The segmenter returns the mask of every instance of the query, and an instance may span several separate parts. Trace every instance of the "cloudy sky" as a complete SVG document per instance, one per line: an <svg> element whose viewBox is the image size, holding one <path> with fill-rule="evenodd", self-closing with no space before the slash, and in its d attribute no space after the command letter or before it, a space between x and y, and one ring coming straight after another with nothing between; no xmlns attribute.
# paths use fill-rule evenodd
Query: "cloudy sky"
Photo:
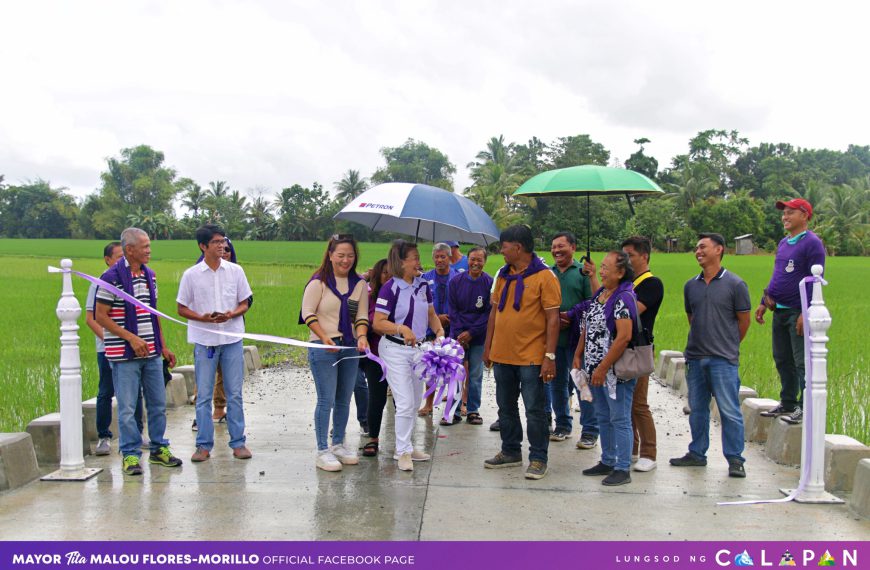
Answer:
<svg viewBox="0 0 870 570"><path fill-rule="evenodd" d="M167 163L204 186L211 180L226 180L233 189L279 191L281 187L318 181L330 189L348 168L368 176L383 163L378 150L414 138L443 150L457 167L456 188L469 185L466 165L493 135L517 142L588 133L623 161L636 149L631 140L644 136L654 141L646 148L665 166L696 132L710 128L737 129L753 143L786 141L799 146L844 149L849 143L870 144L866 39L870 2L845 2L479 1L206 1L31 1L0 4L3 40L0 44L0 172L10 184L41 178L83 196L97 188L106 157L117 156L122 148L145 143L166 153Z"/></svg>

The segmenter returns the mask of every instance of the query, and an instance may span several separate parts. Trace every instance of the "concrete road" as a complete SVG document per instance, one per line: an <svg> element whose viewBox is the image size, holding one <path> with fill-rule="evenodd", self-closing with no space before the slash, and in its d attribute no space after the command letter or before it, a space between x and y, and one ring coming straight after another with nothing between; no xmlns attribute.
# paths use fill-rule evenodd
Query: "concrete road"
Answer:
<svg viewBox="0 0 870 570"><path fill-rule="evenodd" d="M707 468L673 468L666 459L684 454L690 438L687 417L681 413L685 400L652 382L649 397L658 428L659 468L649 473L632 473L633 483L615 488L602 487L599 478L583 477L579 471L598 462L599 450L576 450L577 423L571 440L550 443L549 475L539 481L525 480L521 468L485 470L482 461L499 450L499 434L487 429L496 416L492 375L485 376L483 426L459 425L441 428L433 418L418 418L414 444L434 454L431 463L416 463L413 474L398 471L393 458L392 405L388 403L379 458L366 458L336 474L315 469L315 444L312 421L316 393L308 370L285 367L259 371L248 378L245 394L248 444L255 456L249 462L232 459L224 423L216 428L216 447L208 463L190 463L196 435L189 429L195 412L192 406L168 411L168 433L174 452L186 462L180 469L169 469L146 464L144 477L122 476L119 455L86 457L86 464L106 468L99 476L85 483L36 482L0 496L0 538L6 540L464 540L867 540L870 536L870 521L857 519L845 506L786 504L716 507L717 501L780 498L779 488L796 486L799 471L767 460L760 445L747 445L747 479L729 479L720 446L718 425L712 426L710 458ZM352 405L348 444L361 445L354 409Z"/></svg>

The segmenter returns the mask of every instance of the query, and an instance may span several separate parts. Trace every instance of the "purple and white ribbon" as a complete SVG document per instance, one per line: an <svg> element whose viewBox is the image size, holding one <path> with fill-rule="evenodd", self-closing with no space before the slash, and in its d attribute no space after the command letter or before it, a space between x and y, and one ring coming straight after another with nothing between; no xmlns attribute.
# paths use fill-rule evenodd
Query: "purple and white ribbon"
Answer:
<svg viewBox="0 0 870 570"><path fill-rule="evenodd" d="M295 339L276 336L250 333L238 333L211 329L177 319L155 309L104 280L77 271L67 270L49 266L47 270L51 273L70 273L78 276L100 287L105 289L135 306L164 319L195 329L226 336L271 343L318 349L343 348L356 348L354 347L338 347L302 341Z"/></svg>
<svg viewBox="0 0 870 570"><path fill-rule="evenodd" d="M424 396L435 394L436 401L440 401L446 392L447 400L443 417L445 421L451 421L461 401L465 372L463 364L464 350L456 340L442 337L430 342L423 343L421 347L423 352L415 359L414 370L428 387Z"/></svg>
<svg viewBox="0 0 870 570"><path fill-rule="evenodd" d="M824 285L829 284L823 278L815 276L808 276L800 282L799 289L801 304L801 311L804 327L803 335L805 368L804 409L803 424L803 429L806 433L805 446L801 468L801 474L798 486L786 497L777 499L757 500L717 503L717 506L722 506L788 502L793 500L804 491L809 481L811 469L813 445L812 440L813 420L812 391L813 379L811 353L811 347L808 310L809 306L805 285L818 282Z"/></svg>

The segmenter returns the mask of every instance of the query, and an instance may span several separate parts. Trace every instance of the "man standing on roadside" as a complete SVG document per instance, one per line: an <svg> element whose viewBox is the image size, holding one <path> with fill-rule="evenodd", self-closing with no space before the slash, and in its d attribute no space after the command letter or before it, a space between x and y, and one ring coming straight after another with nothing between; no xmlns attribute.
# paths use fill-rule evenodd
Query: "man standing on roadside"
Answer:
<svg viewBox="0 0 870 570"><path fill-rule="evenodd" d="M162 359L167 359L170 369L176 365L175 355L166 347L158 317L102 288L97 289L95 319L104 328L105 356L112 364L113 381L118 410L119 446L122 457L122 470L124 474L136 476L143 473L140 463L142 439L134 418L134 411L141 388L147 409L150 446L149 463L169 467L179 467L183 462L173 455L165 438L166 418L166 397ZM146 264L150 261L151 249L150 239L145 231L133 227L123 230L120 239L124 257L109 268L100 278L135 298L142 304L156 310L158 293L154 272Z"/></svg>
<svg viewBox="0 0 870 570"><path fill-rule="evenodd" d="M799 198L788 201L778 201L775 206L782 211L783 226L788 235L779 242L775 259L773 274L755 313L755 320L761 325L765 324L764 315L768 309L773 311L772 334L772 352L781 383L780 402L778 406L760 415L769 417L783 416L784 421L791 424L800 424L802 420L803 394L805 383L804 327L800 301L799 285L804 278L812 275L812 265L825 265L825 248L820 238L807 228L814 209L808 201Z"/></svg>
<svg viewBox="0 0 870 570"><path fill-rule="evenodd" d="M500 232L501 251L506 264L498 273L491 299L492 306L484 346L483 363L494 368L502 450L484 462L486 468L522 466L522 447L523 431L519 416L518 399L521 393L525 407L530 464L525 474L527 479L542 479L547 473L548 430L545 408L545 384L551 382L555 375L556 348L559 334L559 307L561 303L561 294L557 278L535 253L532 232L527 226L515 225Z"/></svg>
<svg viewBox="0 0 870 570"><path fill-rule="evenodd" d="M692 438L688 451L683 457L670 459L670 465L681 467L701 467L707 464L706 453L709 447L710 396L715 397L721 418L723 452L729 464L729 477L745 477L743 452L744 448L744 427L739 398L739 347L749 328L751 304L747 285L740 277L722 267L721 262L725 249L725 239L718 233L701 233L696 246L695 256L702 269L701 273L687 282L684 288L684 303L690 327L685 351L689 405L691 409L689 420Z"/></svg>
<svg viewBox="0 0 870 570"><path fill-rule="evenodd" d="M214 445L214 428L211 409L217 366L221 366L227 402L227 427L230 438L229 445L236 459L249 459L253 456L246 445L242 390L244 377L244 355L242 338L221 333L245 333L243 316L249 308L248 298L253 295L243 269L238 265L223 259L226 237L224 229L212 224L207 224L197 229L196 238L200 249L203 253L203 260L185 271L180 281L177 299L177 307L179 315L197 324L188 327L188 342L194 345L195 372L197 389L196 418L198 427L195 452L190 459L194 462L203 462L209 459Z"/></svg>
<svg viewBox="0 0 870 570"><path fill-rule="evenodd" d="M636 276L633 282L642 329L651 344L654 340L653 331L656 317L664 296L663 282L651 273L649 266L651 247L650 239L640 236L631 236L621 243L622 250L629 256L629 261ZM634 435L633 454L637 459L633 467L635 471L646 472L655 469L657 452L655 424L647 400L649 377L645 376L637 378L632 405L631 416Z"/></svg>
<svg viewBox="0 0 870 570"><path fill-rule="evenodd" d="M113 435L110 429L112 414L112 399L114 395L114 390L111 365L105 355L104 333L103 328L95 319L95 312L97 285L92 283L89 288L86 300L86 324L95 334L99 380L96 411L96 426L98 434L98 443L95 449L95 455L102 456L108 455L112 452L110 444ZM108 243L104 248L104 261L107 267L111 267L123 257L123 250L119 241ZM143 408L141 390L140 390L135 410L135 419L139 432L143 432Z"/></svg>
<svg viewBox="0 0 870 570"><path fill-rule="evenodd" d="M552 237L551 252L555 262L551 269L558 279L561 292L560 321L560 331L556 350L555 377L547 387L551 392L552 407L555 418L555 428L550 437L550 441L563 441L571 435L573 417L568 405L571 385L570 372L575 348L570 345L570 322L567 317L567 312L579 303L591 298L592 291L589 277L583 273L581 264L574 259L576 248L576 237L570 232L561 232ZM597 420L592 403L584 400L580 400L580 420L582 431L577 446L584 449L593 448L596 444L599 432Z"/></svg>
<svg viewBox="0 0 870 570"><path fill-rule="evenodd" d="M460 273L465 272L469 270L469 258L461 253L460 246L457 241L447 241L446 244L450 246L451 250L450 258L449 262L451 267L455 272Z"/></svg>

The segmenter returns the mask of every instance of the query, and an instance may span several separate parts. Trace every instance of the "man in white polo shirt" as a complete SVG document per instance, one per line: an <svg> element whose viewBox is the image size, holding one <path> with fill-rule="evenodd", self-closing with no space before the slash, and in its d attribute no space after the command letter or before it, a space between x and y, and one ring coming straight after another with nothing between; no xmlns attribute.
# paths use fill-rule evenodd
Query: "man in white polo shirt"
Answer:
<svg viewBox="0 0 870 570"><path fill-rule="evenodd" d="M214 445L214 428L211 409L217 366L221 366L227 400L227 424L233 456L239 460L253 457L246 445L242 391L244 375L244 356L242 338L221 333L245 333L243 316L249 307L247 299L253 294L242 267L221 258L227 243L225 232L219 226L208 224L197 229L196 238L204 257L202 261L185 271L181 279L177 299L179 315L191 321L188 331L188 342L194 345L195 374L197 387L196 418L198 427L195 452L191 458L194 463L208 460Z"/></svg>

